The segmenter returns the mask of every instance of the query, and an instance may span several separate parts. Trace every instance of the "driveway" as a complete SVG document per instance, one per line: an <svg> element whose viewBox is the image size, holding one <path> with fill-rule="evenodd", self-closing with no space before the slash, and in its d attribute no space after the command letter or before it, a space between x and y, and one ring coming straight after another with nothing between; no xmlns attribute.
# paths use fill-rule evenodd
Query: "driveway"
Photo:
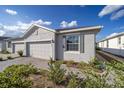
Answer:
<svg viewBox="0 0 124 93"><path fill-rule="evenodd" d="M0 72L4 70L5 68L14 64L30 64L30 63L36 67L39 68L47 69L48 67L48 61L36 58L28 57L19 57L21 58L17 58L10 60L4 61L0 61Z"/></svg>

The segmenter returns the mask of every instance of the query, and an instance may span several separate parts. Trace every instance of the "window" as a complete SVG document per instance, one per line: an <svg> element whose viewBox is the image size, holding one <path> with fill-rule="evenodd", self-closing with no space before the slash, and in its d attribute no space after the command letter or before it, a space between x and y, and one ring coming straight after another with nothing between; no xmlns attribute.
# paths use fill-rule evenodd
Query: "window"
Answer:
<svg viewBox="0 0 124 93"><path fill-rule="evenodd" d="M78 51L79 49L79 35L70 35L66 36L66 51Z"/></svg>
<svg viewBox="0 0 124 93"><path fill-rule="evenodd" d="M8 44L8 48L11 48L11 41L9 41Z"/></svg>

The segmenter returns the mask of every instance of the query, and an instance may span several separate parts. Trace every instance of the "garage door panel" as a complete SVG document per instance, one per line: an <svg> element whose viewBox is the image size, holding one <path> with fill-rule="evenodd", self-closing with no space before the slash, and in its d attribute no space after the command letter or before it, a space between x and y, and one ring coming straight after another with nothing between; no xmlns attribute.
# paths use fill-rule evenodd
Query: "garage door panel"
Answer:
<svg viewBox="0 0 124 93"><path fill-rule="evenodd" d="M22 43L20 44L14 44L14 53L18 53L16 52L21 50L24 51L24 44Z"/></svg>
<svg viewBox="0 0 124 93"><path fill-rule="evenodd" d="M51 56L52 58L52 47L50 43L30 43L29 46L30 56L38 58L46 59L50 59Z"/></svg>

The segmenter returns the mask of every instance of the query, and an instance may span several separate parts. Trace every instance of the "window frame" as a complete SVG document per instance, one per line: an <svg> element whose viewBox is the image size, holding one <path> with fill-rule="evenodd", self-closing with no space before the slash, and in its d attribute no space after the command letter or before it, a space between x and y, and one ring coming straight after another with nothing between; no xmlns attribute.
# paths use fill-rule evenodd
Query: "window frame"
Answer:
<svg viewBox="0 0 124 93"><path fill-rule="evenodd" d="M64 36L65 40L65 51L68 52L79 52L80 50L80 35L78 34L69 34ZM67 39L68 36L73 36L71 37L76 36L78 36L78 42L76 43L69 43L73 45L74 44L78 44L78 49L76 50L67 50L67 44L68 46Z"/></svg>

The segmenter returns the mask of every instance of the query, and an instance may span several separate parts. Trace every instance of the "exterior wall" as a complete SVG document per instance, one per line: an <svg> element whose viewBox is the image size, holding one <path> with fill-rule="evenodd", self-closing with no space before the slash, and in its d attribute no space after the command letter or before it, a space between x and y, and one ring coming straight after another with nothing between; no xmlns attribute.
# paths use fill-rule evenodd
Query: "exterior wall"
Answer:
<svg viewBox="0 0 124 93"><path fill-rule="evenodd" d="M25 54L25 47L24 43L14 43L13 46L13 53L16 53L21 50L24 52L24 56Z"/></svg>
<svg viewBox="0 0 124 93"><path fill-rule="evenodd" d="M42 40L43 41L48 40L52 40L53 39L54 41L54 33L50 31L40 28L38 29L31 34L30 36L25 39L26 42L37 41L41 41Z"/></svg>
<svg viewBox="0 0 124 93"><path fill-rule="evenodd" d="M0 51L6 50L6 44L4 40L0 41Z"/></svg>
<svg viewBox="0 0 124 93"><path fill-rule="evenodd" d="M34 46L39 46L40 44L41 48L44 47L45 49L43 50L47 49L52 51L48 51L51 52L48 54L52 54L52 58L55 59L55 42L54 44L55 40L55 33L52 32L41 28L40 28L38 29L31 34L30 36L25 39L25 42L28 42L29 45L27 45L28 47L26 48L30 48L31 47L31 43L32 43L36 42ZM48 44L48 43L45 43L45 41L50 43L49 44L47 48L47 46L45 47L41 44ZM35 51L35 54L41 54L41 51ZM27 53L27 55L30 55L30 53ZM31 50L27 51L27 52L31 52L29 51ZM52 48L49 47L50 45L51 47ZM47 57L45 56L44 56L45 58ZM47 58L50 59L50 58L51 57Z"/></svg>
<svg viewBox="0 0 124 93"><path fill-rule="evenodd" d="M15 45L17 45L21 43L25 43L24 44L22 47L21 45L20 48L24 50L24 55L29 56L30 56L30 49L29 48L31 47L29 47L31 43L35 43L36 45L35 46L37 46L43 43L44 45L45 40L47 43L48 41L50 45L52 50L48 52L52 52L48 54L52 54L53 59L55 59L55 41L54 43L55 39L55 33L52 32L45 29L40 28L35 30L31 33L29 33L28 37L21 40L13 40L12 42L12 46L11 51L15 51L13 50L15 46L16 47ZM40 54L41 53L40 49L39 51L35 51L36 53L34 54ZM45 49L48 49L49 50L46 46ZM20 46L18 46L16 46L18 47ZM36 48L38 47L34 47Z"/></svg>
<svg viewBox="0 0 124 93"><path fill-rule="evenodd" d="M57 44L57 52L56 50L57 53L55 54L59 55L56 57L61 60L73 60L77 62L81 62L82 61L87 62L91 60L91 59L95 57L95 33L91 32L84 32L80 33L70 33L73 34L79 34L81 39L81 36L85 37L84 38L84 40L80 40L80 44L83 44L82 48L81 46L80 49L83 48L84 48L84 52L83 53L80 51L65 51L63 47L63 36L68 34L62 34L57 36L57 42L56 40Z"/></svg>
<svg viewBox="0 0 124 93"><path fill-rule="evenodd" d="M103 42L99 42L99 47L101 47L102 50L108 52L109 52L116 55L123 56L124 56L124 35L121 36L116 37L109 39L108 40L108 47L106 47L100 46L101 43ZM121 42L119 45L119 39L118 38L120 37L121 38ZM107 42L107 40L104 41Z"/></svg>

